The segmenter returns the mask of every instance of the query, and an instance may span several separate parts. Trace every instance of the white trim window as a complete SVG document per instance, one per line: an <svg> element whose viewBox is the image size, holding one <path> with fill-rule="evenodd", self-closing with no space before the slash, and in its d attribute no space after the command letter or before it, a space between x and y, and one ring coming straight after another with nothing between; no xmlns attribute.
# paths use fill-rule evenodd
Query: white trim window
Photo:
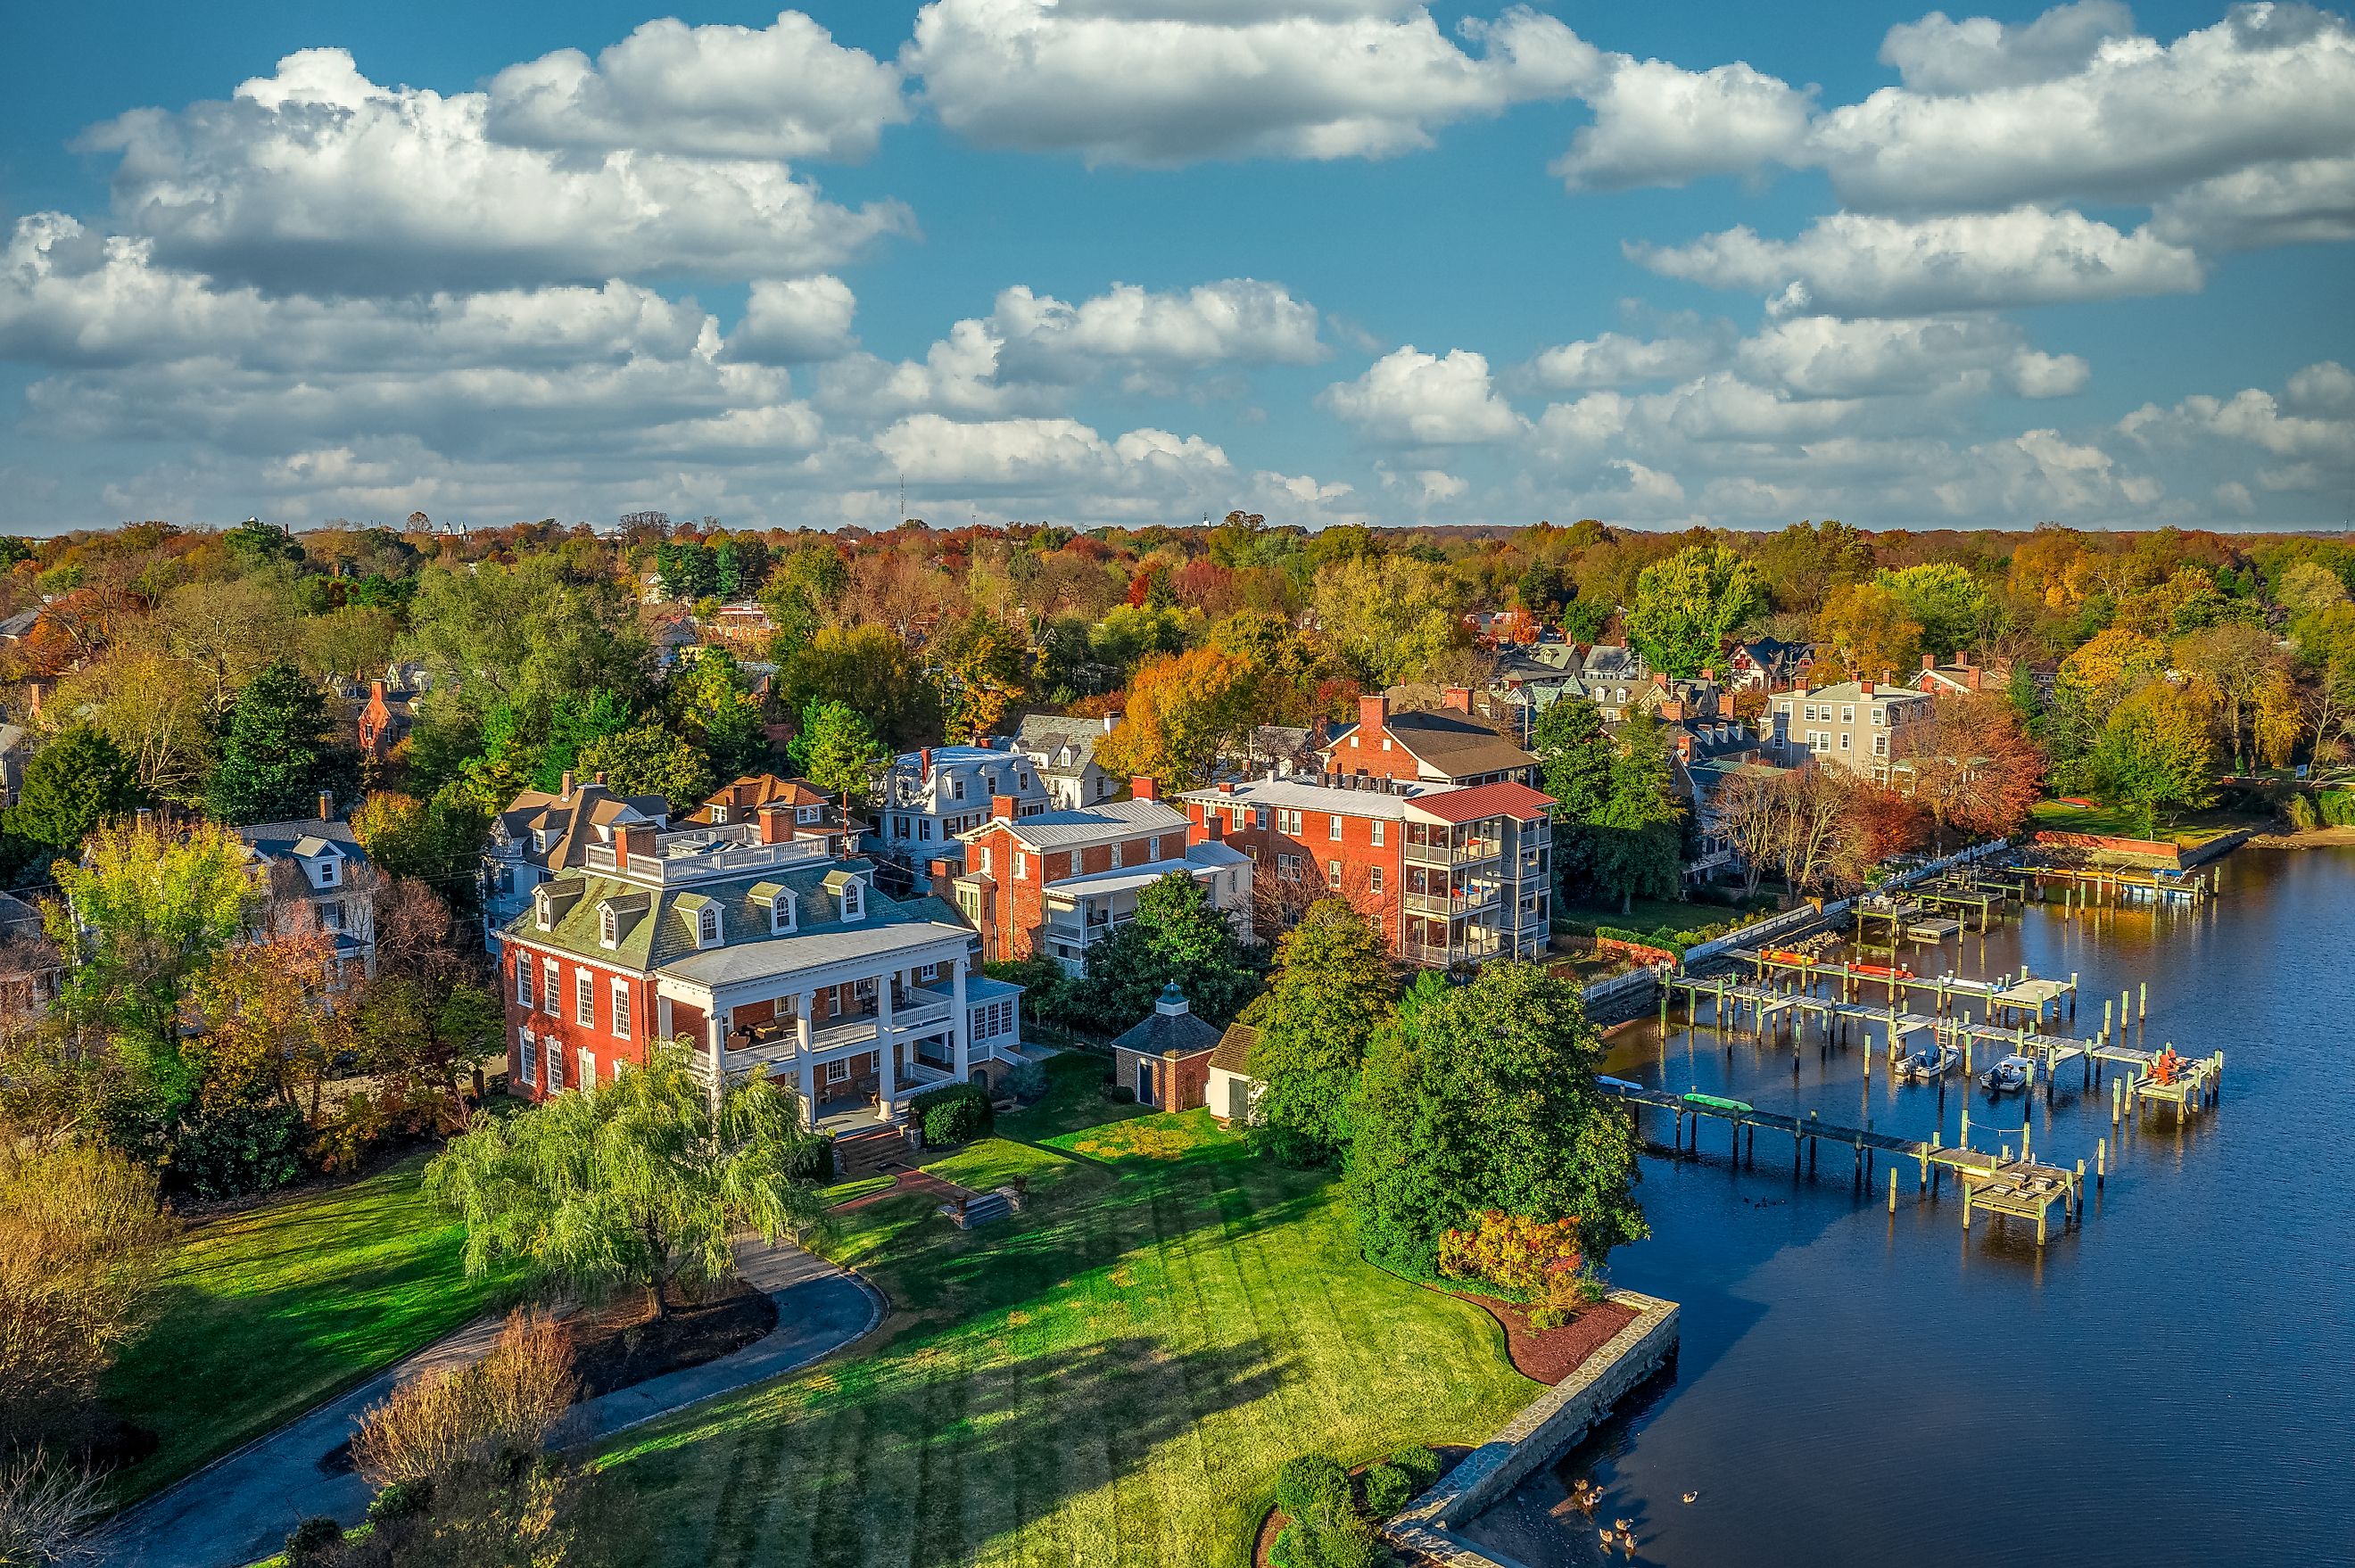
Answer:
<svg viewBox="0 0 2355 1568"><path fill-rule="evenodd" d="M825 1063L824 1082L831 1085L847 1082L850 1076L850 1062L847 1060L837 1060Z"/></svg>
<svg viewBox="0 0 2355 1568"><path fill-rule="evenodd" d="M720 913L716 904L706 903L697 911L697 936L699 946L716 945L720 940Z"/></svg>
<svg viewBox="0 0 2355 1568"><path fill-rule="evenodd" d="M564 1062L559 1042L551 1038L547 1043L546 1064L546 1080L542 1087L549 1093L560 1092L564 1087Z"/></svg>
<svg viewBox="0 0 2355 1568"><path fill-rule="evenodd" d="M865 890L863 879L852 877L846 880L843 885L841 896L842 918L847 923L863 919Z"/></svg>
<svg viewBox="0 0 2355 1568"><path fill-rule="evenodd" d="M1384 892L1384 875L1383 869L1380 867L1369 868L1369 891L1373 895L1380 896Z"/></svg>
<svg viewBox="0 0 2355 1568"><path fill-rule="evenodd" d="M561 1017L560 966L551 958L542 961L542 1010L553 1017Z"/></svg>
<svg viewBox="0 0 2355 1568"><path fill-rule="evenodd" d="M1328 817L1328 840L1336 842L1342 841L1344 818L1338 814L1330 814Z"/></svg>
<svg viewBox="0 0 2355 1568"><path fill-rule="evenodd" d="M518 1033L518 1077L524 1083L536 1083L538 1077L537 1042L529 1029L519 1029Z"/></svg>
<svg viewBox="0 0 2355 1568"><path fill-rule="evenodd" d="M1374 847L1383 847L1386 839L1386 823L1383 819L1376 818L1369 821L1370 844Z"/></svg>
<svg viewBox="0 0 2355 1568"><path fill-rule="evenodd" d="M1014 856L1014 875L1016 880L1028 880L1029 873L1029 858L1027 852L1021 849L1016 849Z"/></svg>
<svg viewBox="0 0 2355 1568"><path fill-rule="evenodd" d="M583 1090L594 1088L597 1078L595 1058L590 1048L583 1046L577 1049L578 1069L576 1086Z"/></svg>
<svg viewBox="0 0 2355 1568"><path fill-rule="evenodd" d="M594 977L591 972L584 968L575 968L575 1022L580 1025L593 1028L595 1024L595 997Z"/></svg>
<svg viewBox="0 0 2355 1568"><path fill-rule="evenodd" d="M612 980L611 996L611 1032L616 1040L627 1040L632 1038L631 1004L631 988L628 979L617 976Z"/></svg>
<svg viewBox="0 0 2355 1568"><path fill-rule="evenodd" d="M610 949L618 945L619 924L617 913L610 905L602 905L600 909L599 936L601 946Z"/></svg>
<svg viewBox="0 0 2355 1568"><path fill-rule="evenodd" d="M515 974L516 990L515 995L517 1005L527 1009L532 1006L535 983L533 958L529 952L519 950L516 954Z"/></svg>
<svg viewBox="0 0 2355 1568"><path fill-rule="evenodd" d="M1328 889L1338 891L1342 884L1342 861L1333 859L1327 863Z"/></svg>
<svg viewBox="0 0 2355 1568"><path fill-rule="evenodd" d="M790 934L796 929L796 910L794 895L787 889L773 895L771 901L772 934Z"/></svg>

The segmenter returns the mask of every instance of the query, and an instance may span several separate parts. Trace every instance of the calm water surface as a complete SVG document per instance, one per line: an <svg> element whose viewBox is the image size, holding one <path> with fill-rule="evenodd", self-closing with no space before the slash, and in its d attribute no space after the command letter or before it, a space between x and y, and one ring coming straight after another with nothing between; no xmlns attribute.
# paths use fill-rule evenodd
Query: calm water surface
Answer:
<svg viewBox="0 0 2355 1568"><path fill-rule="evenodd" d="M1568 1478L1593 1475L1611 1490L1598 1515L1638 1519L1636 1561L1666 1564L2355 1564L2355 849L2243 850L2222 862L2222 897L2195 912L2131 906L2071 920L2040 908L1944 948L1954 973L2082 974L2079 1034L2099 1028L2101 998L2147 981L2151 1006L2141 1043L2228 1053L2222 1107L2183 1127L2158 1109L2115 1146L2107 1190L2089 1199L2084 1226L2036 1249L2031 1225L1977 1218L1966 1237L1955 1197L1917 1204L1904 1168L1898 1212L1851 1188L1849 1152L1824 1147L1814 1179L1793 1180L1788 1144L1760 1136L1754 1170L1731 1169L1722 1124L1704 1124L1700 1161L1646 1158L1641 1193L1655 1236L1613 1256L1615 1278L1683 1304L1680 1362L1621 1415L1469 1531L1537 1568L1599 1562L1593 1525L1561 1501ZM1878 1062L1869 1089L1855 1044L1820 1059L1813 1029L1803 1051L1736 1043L1678 1022L1664 1043L1649 1022L1614 1036L1614 1073L1920 1136L1942 1124L1934 1088L1894 1085ZM1976 1147L2012 1142L2030 1115L2039 1157L2071 1165L2108 1134L2108 1089L2082 1093L2069 1067L2053 1104L1968 1093ZM1958 1075L1946 1090L1943 1131L1952 1143L1966 1093ZM1926 948L1912 965L1934 975L1941 960Z"/></svg>

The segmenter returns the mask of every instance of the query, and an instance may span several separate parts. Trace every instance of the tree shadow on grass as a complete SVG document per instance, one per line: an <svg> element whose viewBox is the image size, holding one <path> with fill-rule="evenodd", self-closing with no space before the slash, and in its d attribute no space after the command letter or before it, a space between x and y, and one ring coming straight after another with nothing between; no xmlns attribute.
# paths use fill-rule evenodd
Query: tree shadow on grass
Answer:
<svg viewBox="0 0 2355 1568"><path fill-rule="evenodd" d="M990 1358L986 1343L920 1347L815 1382L794 1405L718 1430L687 1433L668 1452L646 1453L609 1473L604 1484L634 1487L642 1507L661 1507L685 1533L667 1546L669 1561L704 1564L785 1563L838 1568L887 1563L932 1568L973 1562L987 1543L1050 1520L1073 1499L1142 1471L1158 1446L1191 1433L1205 1417L1266 1399L1280 1386L1284 1370L1260 1340L1173 1353L1149 1336L1124 1336L1054 1349L1007 1362ZM1113 1539L1058 1541L1025 1554L1068 1562L1110 1561L1118 1554ZM1122 1492L1120 1533L1160 1531L1159 1503Z"/></svg>

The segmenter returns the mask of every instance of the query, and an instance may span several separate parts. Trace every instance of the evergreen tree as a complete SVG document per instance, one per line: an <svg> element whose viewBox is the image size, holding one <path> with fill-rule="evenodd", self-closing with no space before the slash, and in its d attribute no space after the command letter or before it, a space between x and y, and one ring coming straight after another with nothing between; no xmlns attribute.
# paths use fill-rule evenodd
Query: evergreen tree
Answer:
<svg viewBox="0 0 2355 1568"><path fill-rule="evenodd" d="M802 709L800 730L787 747L787 757L794 771L827 794L870 795L892 757L857 712L842 702L813 699Z"/></svg>
<svg viewBox="0 0 2355 1568"><path fill-rule="evenodd" d="M1319 900L1277 945L1277 971L1260 1013L1249 1070L1267 1087L1260 1102L1269 1149L1288 1163L1309 1165L1336 1162L1348 1146L1348 1109L1369 1043L1392 1013L1397 990L1384 941L1373 924L1338 898Z"/></svg>
<svg viewBox="0 0 2355 1568"><path fill-rule="evenodd" d="M1637 1179L1636 1138L1629 1119L1604 1100L1593 1078L1604 1054L1600 1036L1585 1017L1576 986L1533 965L1498 960L1484 966L1468 987L1418 988L1369 1056L1356 1104L1347 1180L1362 1244L1370 1258L1413 1278L1434 1277L1440 1236L1489 1208L1537 1221L1572 1220L1585 1255L1599 1261L1614 1247L1649 1233L1631 1189Z"/></svg>
<svg viewBox="0 0 2355 1568"><path fill-rule="evenodd" d="M589 743L581 752L580 766L586 771L604 773L608 786L616 794L662 795L678 812L690 809L711 793L712 777L707 759L699 749L656 720L650 720Z"/></svg>
<svg viewBox="0 0 2355 1568"><path fill-rule="evenodd" d="M1681 872L1680 808L1674 796L1665 745L1657 722L1641 717L1623 726L1619 751L1611 763L1609 794L1601 811L1592 821L1593 836L1593 884L1606 896L1618 898L1624 912L1636 896L1668 898L1678 893Z"/></svg>
<svg viewBox="0 0 2355 1568"><path fill-rule="evenodd" d="M534 787L550 793L559 789L565 772L577 772L581 750L596 740L618 733L630 726L630 714L622 700L612 691L600 687L582 699L560 693L549 707L548 744L531 781Z"/></svg>
<svg viewBox="0 0 2355 1568"><path fill-rule="evenodd" d="M0 829L27 846L38 859L44 852L63 853L73 851L101 821L125 814L139 803L141 793L133 765L112 740L91 726L77 723L63 730L27 763L17 803L0 816Z"/></svg>
<svg viewBox="0 0 2355 1568"><path fill-rule="evenodd" d="M262 822L314 815L320 790L350 794L357 778L356 755L334 744L323 692L292 663L281 660L263 667L239 694L231 709L218 764L207 787L208 809L216 818L231 824Z"/></svg>
<svg viewBox="0 0 2355 1568"><path fill-rule="evenodd" d="M1563 698L1540 713L1531 729L1531 748L1540 758L1543 790L1558 803L1553 816L1556 875L1566 897L1591 879L1595 860L1595 827L1609 799L1615 747L1604 731L1598 708L1581 698Z"/></svg>
<svg viewBox="0 0 2355 1568"><path fill-rule="evenodd" d="M1238 938L1226 914L1210 904L1208 892L1188 874L1174 871L1139 892L1135 919L1089 947L1080 1004L1086 1016L1106 1032L1123 1031L1150 1012L1167 984L1177 983L1194 1013L1221 1025L1231 1020L1258 987L1261 976L1251 951Z"/></svg>
<svg viewBox="0 0 2355 1568"><path fill-rule="evenodd" d="M715 778L732 778L764 764L771 750L763 725L761 703L748 690L733 656L721 648L705 647L693 661L673 674L669 693L679 730L700 745Z"/></svg>

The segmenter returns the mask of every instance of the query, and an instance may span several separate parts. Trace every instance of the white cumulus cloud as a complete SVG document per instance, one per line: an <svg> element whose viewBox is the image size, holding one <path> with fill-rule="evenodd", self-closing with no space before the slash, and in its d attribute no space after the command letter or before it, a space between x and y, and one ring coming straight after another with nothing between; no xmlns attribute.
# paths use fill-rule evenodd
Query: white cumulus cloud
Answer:
<svg viewBox="0 0 2355 1568"><path fill-rule="evenodd" d="M1525 421L1497 391L1486 356L1463 348L1451 349L1444 357L1423 353L1409 344L1382 357L1355 380L1332 384L1319 398L1326 407L1373 443L1405 446L1479 444L1512 439L1525 430Z"/></svg>
<svg viewBox="0 0 2355 1568"><path fill-rule="evenodd" d="M873 154L883 129L911 117L898 67L835 43L827 30L803 14L788 10L767 29L719 25L690 27L673 17L649 21L592 60L579 49L565 49L500 70L489 85L486 128L493 140L529 146L567 150L632 150L707 157L768 159L859 159Z"/></svg>

